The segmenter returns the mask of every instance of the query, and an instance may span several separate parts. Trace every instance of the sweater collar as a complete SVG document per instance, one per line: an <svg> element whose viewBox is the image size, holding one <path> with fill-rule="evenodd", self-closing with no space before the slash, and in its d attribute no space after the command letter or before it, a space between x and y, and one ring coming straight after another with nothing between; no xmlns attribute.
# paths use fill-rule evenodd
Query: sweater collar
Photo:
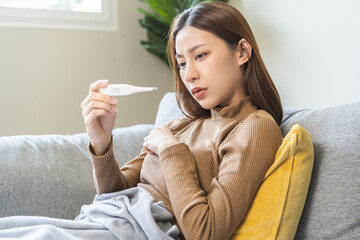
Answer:
<svg viewBox="0 0 360 240"><path fill-rule="evenodd" d="M250 96L247 96L236 102L228 106L224 107L216 107L210 110L211 112L211 120L216 121L221 120L225 118L233 118L242 119L249 115L257 110L256 106L252 104Z"/></svg>

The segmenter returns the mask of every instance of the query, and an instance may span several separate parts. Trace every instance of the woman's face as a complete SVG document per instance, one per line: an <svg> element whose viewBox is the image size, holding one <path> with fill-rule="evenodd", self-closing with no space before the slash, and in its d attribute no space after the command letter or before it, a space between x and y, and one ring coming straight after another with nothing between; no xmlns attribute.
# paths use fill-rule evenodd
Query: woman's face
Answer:
<svg viewBox="0 0 360 240"><path fill-rule="evenodd" d="M210 109L218 106L225 107L245 97L245 92L242 85L243 71L239 66L243 63L239 60L241 57L241 53L239 49L231 49L226 42L212 33L190 26L186 26L178 32L175 45L176 51L176 59L179 70L180 77L190 93L201 106L206 109Z"/></svg>

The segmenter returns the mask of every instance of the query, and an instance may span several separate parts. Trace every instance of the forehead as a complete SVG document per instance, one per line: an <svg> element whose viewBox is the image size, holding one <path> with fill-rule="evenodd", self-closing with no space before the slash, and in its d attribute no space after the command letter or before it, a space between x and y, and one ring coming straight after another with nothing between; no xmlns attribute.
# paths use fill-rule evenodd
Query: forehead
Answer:
<svg viewBox="0 0 360 240"><path fill-rule="evenodd" d="M207 31L190 26L185 27L179 31L176 37L175 45L176 53L179 54L184 54L188 51L194 46L201 45L213 45L223 40L219 38L215 35Z"/></svg>

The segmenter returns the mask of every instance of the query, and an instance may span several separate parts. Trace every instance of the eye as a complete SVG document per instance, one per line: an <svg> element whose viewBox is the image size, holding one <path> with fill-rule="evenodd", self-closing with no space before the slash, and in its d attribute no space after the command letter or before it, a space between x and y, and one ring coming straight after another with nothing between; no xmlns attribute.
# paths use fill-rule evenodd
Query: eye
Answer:
<svg viewBox="0 0 360 240"><path fill-rule="evenodd" d="M185 67L186 65L186 63L184 62L180 63L178 63L177 65L178 69L179 67L180 69Z"/></svg>
<svg viewBox="0 0 360 240"><path fill-rule="evenodd" d="M196 59L201 59L206 56L206 53L204 53L196 55Z"/></svg>

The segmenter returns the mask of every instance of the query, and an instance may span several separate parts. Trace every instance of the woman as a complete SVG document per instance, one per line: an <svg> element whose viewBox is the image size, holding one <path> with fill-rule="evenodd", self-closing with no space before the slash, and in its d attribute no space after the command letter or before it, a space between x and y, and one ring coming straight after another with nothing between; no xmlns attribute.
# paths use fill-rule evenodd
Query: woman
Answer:
<svg viewBox="0 0 360 240"><path fill-rule="evenodd" d="M239 11L225 3L215 2L200 4L182 13L173 21L169 37L168 48L169 58L174 74L176 92L178 105L186 116L171 121L165 126L152 130L144 140L144 147L139 156L129 162L119 170L112 148L112 130L114 126L116 110L116 99L99 93L99 89L106 86L107 82L99 81L90 85L90 93L82 103L84 121L90 138L89 150L91 154L94 170L95 186L98 194L118 191L138 186L145 189L158 201L163 201L174 218L173 222L178 226L183 237L187 239L228 239L241 222L267 170L272 163L276 152L281 143L281 133L279 127L282 117L282 108L278 93L262 61L259 50L249 25Z"/></svg>

